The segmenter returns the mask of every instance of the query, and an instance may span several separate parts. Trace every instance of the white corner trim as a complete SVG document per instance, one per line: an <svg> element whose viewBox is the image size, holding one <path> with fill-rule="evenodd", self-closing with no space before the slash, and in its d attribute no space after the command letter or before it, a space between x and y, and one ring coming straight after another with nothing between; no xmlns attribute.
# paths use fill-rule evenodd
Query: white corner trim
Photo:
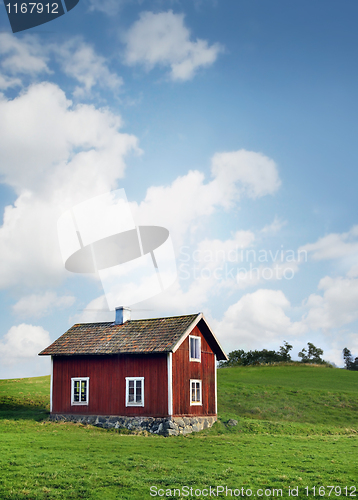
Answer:
<svg viewBox="0 0 358 500"><path fill-rule="evenodd" d="M51 365L50 382L50 411L52 414L53 402L53 356L51 356Z"/></svg>
<svg viewBox="0 0 358 500"><path fill-rule="evenodd" d="M214 355L214 361L215 379L215 413L217 416L217 364L216 355Z"/></svg>
<svg viewBox="0 0 358 500"><path fill-rule="evenodd" d="M173 415L173 396L172 375L172 352L167 353L167 362L168 382L168 414L169 416Z"/></svg>

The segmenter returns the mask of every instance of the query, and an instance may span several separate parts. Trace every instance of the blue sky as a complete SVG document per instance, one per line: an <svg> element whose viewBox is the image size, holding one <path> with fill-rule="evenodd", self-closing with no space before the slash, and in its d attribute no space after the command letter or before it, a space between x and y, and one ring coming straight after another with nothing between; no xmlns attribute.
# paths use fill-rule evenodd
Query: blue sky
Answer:
<svg viewBox="0 0 358 500"><path fill-rule="evenodd" d="M178 280L161 294L131 306L133 318L175 315L203 311L227 353L234 349L279 348L284 339L294 345L294 357L309 341L324 349L324 358L342 367L342 348L347 347L358 357L358 215L356 190L358 182L357 102L358 8L356 1L271 1L263 0L187 1L81 0L73 10L50 23L13 35L3 6L0 22L0 202L2 225L0 229L0 378L41 375L49 372L49 362L36 354L76 322L111 320L114 312L107 312L101 282L94 276L74 275L65 270L61 257L56 227L58 217L72 206L109 191L124 187L136 225L160 225L169 229L176 256Z"/></svg>

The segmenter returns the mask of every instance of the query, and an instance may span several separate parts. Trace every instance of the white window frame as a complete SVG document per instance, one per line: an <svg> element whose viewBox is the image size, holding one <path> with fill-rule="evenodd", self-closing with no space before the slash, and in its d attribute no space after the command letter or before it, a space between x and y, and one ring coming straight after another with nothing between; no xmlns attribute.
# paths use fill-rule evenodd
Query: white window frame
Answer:
<svg viewBox="0 0 358 500"><path fill-rule="evenodd" d="M75 377L71 378L71 406L80 406L78 405L84 406L84 405L88 406L89 402L89 377ZM80 381L80 385L82 381L86 381L87 385L86 397L86 401L74 401L74 384L76 381Z"/></svg>
<svg viewBox="0 0 358 500"><path fill-rule="evenodd" d="M144 407L144 377L126 377L126 388L125 403L126 407ZM129 399L129 382L131 381L140 381L141 383L141 393L142 399L141 397L141 402L130 402Z"/></svg>
<svg viewBox="0 0 358 500"><path fill-rule="evenodd" d="M193 406L202 406L202 380L198 379L190 379L190 405ZM192 386L195 382L195 384L199 383L200 391L200 401L193 401L192 398Z"/></svg>
<svg viewBox="0 0 358 500"><path fill-rule="evenodd" d="M200 362L201 362L201 337L199 336L195 336L189 335L189 361ZM192 341L200 343L199 344L199 358L192 358L191 355L191 347Z"/></svg>

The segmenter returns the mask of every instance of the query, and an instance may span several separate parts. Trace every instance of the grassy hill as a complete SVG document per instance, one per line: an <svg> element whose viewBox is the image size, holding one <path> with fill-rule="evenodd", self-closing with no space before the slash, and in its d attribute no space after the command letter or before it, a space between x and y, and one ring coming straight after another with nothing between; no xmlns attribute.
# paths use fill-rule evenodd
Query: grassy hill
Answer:
<svg viewBox="0 0 358 500"><path fill-rule="evenodd" d="M218 399L220 415L224 418L237 416L252 419L258 419L273 422L295 422L303 424L321 424L344 428L358 426L358 373L319 365L314 366L297 364L287 365L283 364L276 366L263 366L223 368L218 371L218 382L219 386Z"/></svg>
<svg viewBox="0 0 358 500"><path fill-rule="evenodd" d="M258 490L270 490L270 496L288 497L289 489L297 488L299 499L318 496L318 487L325 486L324 496L344 497L357 495L358 464L356 459L358 451L358 373L323 367L283 365L279 366L225 368L218 370L219 422L211 429L193 435L166 438L155 436L132 435L75 424L51 422L47 421L49 402L49 377L12 380L0 380L0 500L50 500L61 499L112 500L131 500L151 498L150 487L163 488L165 498L184 499L181 488L185 485L196 490L219 486L240 489L240 496L259 495ZM189 498L204 499L208 496L193 493ZM231 417L239 422L233 427L226 424ZM328 496L330 486L335 487Z"/></svg>
<svg viewBox="0 0 358 500"><path fill-rule="evenodd" d="M25 419L23 418L38 420L42 420L48 417L50 400L50 376L44 376L42 377L4 380L0 380L0 418Z"/></svg>

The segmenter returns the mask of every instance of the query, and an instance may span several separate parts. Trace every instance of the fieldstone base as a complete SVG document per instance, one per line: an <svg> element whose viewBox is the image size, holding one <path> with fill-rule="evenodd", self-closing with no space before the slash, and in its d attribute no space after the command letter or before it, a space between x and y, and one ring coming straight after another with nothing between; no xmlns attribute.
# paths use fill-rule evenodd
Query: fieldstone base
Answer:
<svg viewBox="0 0 358 500"><path fill-rule="evenodd" d="M200 431L207 428L211 427L218 417L214 416L180 417L168 417L164 418L144 417L108 416L95 416L64 414L50 414L50 420L72 422L86 424L108 429L113 428L117 429L124 428L137 432L144 431L165 436L187 434Z"/></svg>

